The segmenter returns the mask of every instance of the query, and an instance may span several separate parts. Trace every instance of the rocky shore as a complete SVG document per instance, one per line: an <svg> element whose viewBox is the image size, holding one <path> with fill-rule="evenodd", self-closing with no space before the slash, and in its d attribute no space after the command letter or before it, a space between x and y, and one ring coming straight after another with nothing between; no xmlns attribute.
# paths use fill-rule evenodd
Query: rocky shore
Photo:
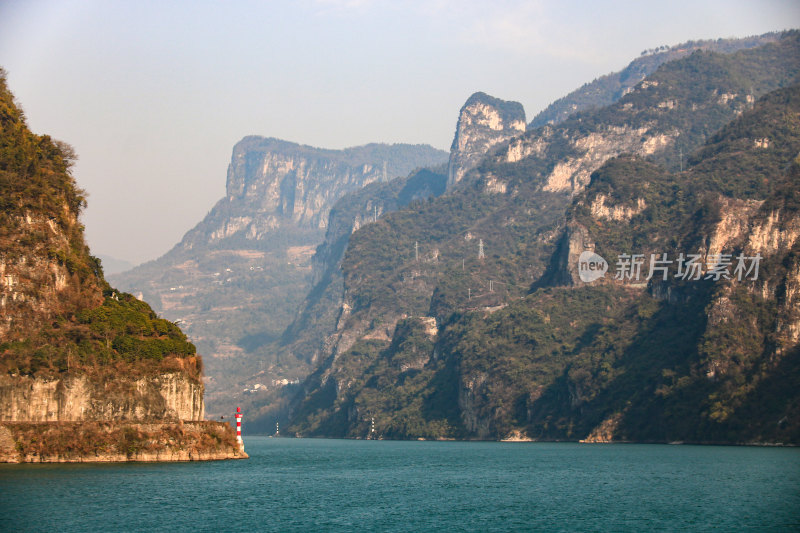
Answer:
<svg viewBox="0 0 800 533"><path fill-rule="evenodd" d="M0 422L0 462L11 463L100 462L132 462L199 461L249 458L247 454L238 446L234 430L226 423L203 421L184 422L183 421L146 423L126 422Z"/></svg>

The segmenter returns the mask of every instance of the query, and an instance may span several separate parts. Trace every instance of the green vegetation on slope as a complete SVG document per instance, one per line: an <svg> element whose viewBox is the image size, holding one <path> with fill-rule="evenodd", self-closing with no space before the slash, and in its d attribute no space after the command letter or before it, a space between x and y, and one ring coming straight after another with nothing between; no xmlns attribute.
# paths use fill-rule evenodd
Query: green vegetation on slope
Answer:
<svg viewBox="0 0 800 533"><path fill-rule="evenodd" d="M541 287L530 294L486 290L482 282L491 278L517 288L556 265L560 237L582 226L611 265L619 253L694 252L706 247L723 216L739 216L746 228L772 220L780 208L776 232L796 225L798 169L791 164L800 149L797 86L769 94L750 112L747 95L777 88L798 76L797 37L729 57L703 53L664 66L652 79L659 84L632 93L610 108L568 120L557 133L589 132L612 126L655 124L662 132L680 131L674 154L658 154L648 160L627 155L611 160L594 174L588 188L569 201L535 188L559 160L575 155L568 143L544 157L506 163L502 149L484 161L471 181L435 201L395 213L353 235L342 266L353 331L370 331L370 335L324 363L304 384L309 396L298 404L291 429L302 434L366 437L372 417L379 436L399 438L503 437L519 430L532 438L577 440L585 438L648 441L799 442L798 350L789 330L799 320L790 302L796 288L797 250L777 248L762 264L764 275L759 282L712 281L653 283L646 289L612 283L574 287ZM440 326L438 338L424 342L401 319L389 340L380 340L380 320L403 315L436 315ZM594 215L589 207L602 194L610 207L639 207L627 218L615 220ZM486 194L480 178L490 173L508 183L509 194ZM731 232L724 253L744 252L748 234ZM414 242L436 249L435 260L416 261ZM477 237L486 241L486 259L475 259ZM691 168L680 173L679 147ZM417 364L392 365L394 359L406 360L410 353Z"/></svg>
<svg viewBox="0 0 800 533"><path fill-rule="evenodd" d="M3 208L0 214L0 263L6 277L1 296L0 316L6 328L0 346L0 371L16 374L60 373L68 370L91 372L110 364L136 364L137 371L146 372L171 367L188 368L194 377L199 376L200 362L192 357L187 366L176 359L194 356L195 348L175 325L157 317L148 305L127 294L117 293L105 282L99 260L90 255L79 219L80 210L85 204L85 193L78 188L69 171L75 156L68 145L31 133L7 86L4 73L0 70L0 200Z"/></svg>
<svg viewBox="0 0 800 533"><path fill-rule="evenodd" d="M664 46L642 52L642 56L634 60L623 70L600 77L552 103L534 117L529 127L533 129L549 124L558 124L577 112L601 108L614 103L643 79L654 72L662 64L682 58L698 50L703 50L720 53L732 53L742 49L754 48L777 40L786 35L779 33L768 33L763 35L738 39L723 39L700 41L691 41L670 47Z"/></svg>

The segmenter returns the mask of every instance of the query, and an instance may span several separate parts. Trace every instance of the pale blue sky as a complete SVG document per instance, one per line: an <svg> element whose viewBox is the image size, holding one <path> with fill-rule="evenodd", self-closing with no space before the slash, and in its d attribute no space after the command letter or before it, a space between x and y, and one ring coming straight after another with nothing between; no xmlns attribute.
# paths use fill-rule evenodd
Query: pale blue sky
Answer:
<svg viewBox="0 0 800 533"><path fill-rule="evenodd" d="M149 1L72 1L0 0L0 63L8 72L9 83L35 132L48 134L74 145L80 158L74 172L79 184L89 192L89 206L83 217L92 251L137 262L152 259L169 250L224 194L226 170L233 144L247 134L267 135L321 147L339 148L372 142L426 143L449 149L459 108L470 94L478 90L523 104L529 119L553 100L602 74L621 69L644 49L696 39L753 35L800 26L800 1L678 1L550 2L438 0L397 2L374 0L303 0L295 2Z"/></svg>

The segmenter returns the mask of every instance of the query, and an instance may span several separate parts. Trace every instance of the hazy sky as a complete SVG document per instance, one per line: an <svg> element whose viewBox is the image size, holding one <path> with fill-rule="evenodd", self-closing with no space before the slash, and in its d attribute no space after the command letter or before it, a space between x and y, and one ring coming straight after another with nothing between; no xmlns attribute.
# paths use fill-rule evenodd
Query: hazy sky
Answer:
<svg viewBox="0 0 800 533"><path fill-rule="evenodd" d="M233 144L249 133L337 149L371 142L428 143L444 150L450 147L459 108L470 94L478 90L524 104L529 119L553 100L603 74L623 68L644 49L696 39L753 35L800 26L800 2L771 0L582 2L429 0L425 1L331 0L283 2L255 1L72 1L0 0L0 65L7 70L9 83L35 132L45 133L74 145L80 157L74 173L79 184L89 192L89 206L82 217L92 251L138 262L156 258L174 245L224 195L227 166Z"/></svg>

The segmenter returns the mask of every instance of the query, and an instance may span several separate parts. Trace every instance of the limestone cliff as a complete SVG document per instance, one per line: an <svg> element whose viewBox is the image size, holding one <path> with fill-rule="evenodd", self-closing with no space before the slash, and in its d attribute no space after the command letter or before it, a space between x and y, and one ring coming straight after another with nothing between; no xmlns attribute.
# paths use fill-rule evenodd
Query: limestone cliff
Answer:
<svg viewBox="0 0 800 533"><path fill-rule="evenodd" d="M193 422L160 422L138 423L119 421L115 422L76 422L46 423L0 422L0 463L126 462L130 461L145 462L201 461L249 458L237 443L235 434L230 425L213 421Z"/></svg>
<svg viewBox="0 0 800 533"><path fill-rule="evenodd" d="M448 188L462 180L467 172L473 168L487 153L494 146L526 131L525 114L522 104L498 99L481 92L471 95L459 112L455 135L451 148L448 169Z"/></svg>
<svg viewBox="0 0 800 533"><path fill-rule="evenodd" d="M376 182L385 182L398 176L404 176L417 167L430 165L441 161L442 153L428 146L396 145L368 145L340 150L319 149L271 138L249 136L235 144L227 174L226 197L220 201L202 223L184 237L181 246L190 248L196 245L209 245L226 239L237 238L249 241L261 241L278 228L324 230L328 220L328 213L335 202L346 193Z"/></svg>
<svg viewBox="0 0 800 533"><path fill-rule="evenodd" d="M185 373L173 372L133 379L125 376L110 376L100 382L84 374L71 374L48 377L20 376L0 376L0 421L54 422L102 420L127 421L178 420L195 421L204 419L203 388L201 383L188 377Z"/></svg>

